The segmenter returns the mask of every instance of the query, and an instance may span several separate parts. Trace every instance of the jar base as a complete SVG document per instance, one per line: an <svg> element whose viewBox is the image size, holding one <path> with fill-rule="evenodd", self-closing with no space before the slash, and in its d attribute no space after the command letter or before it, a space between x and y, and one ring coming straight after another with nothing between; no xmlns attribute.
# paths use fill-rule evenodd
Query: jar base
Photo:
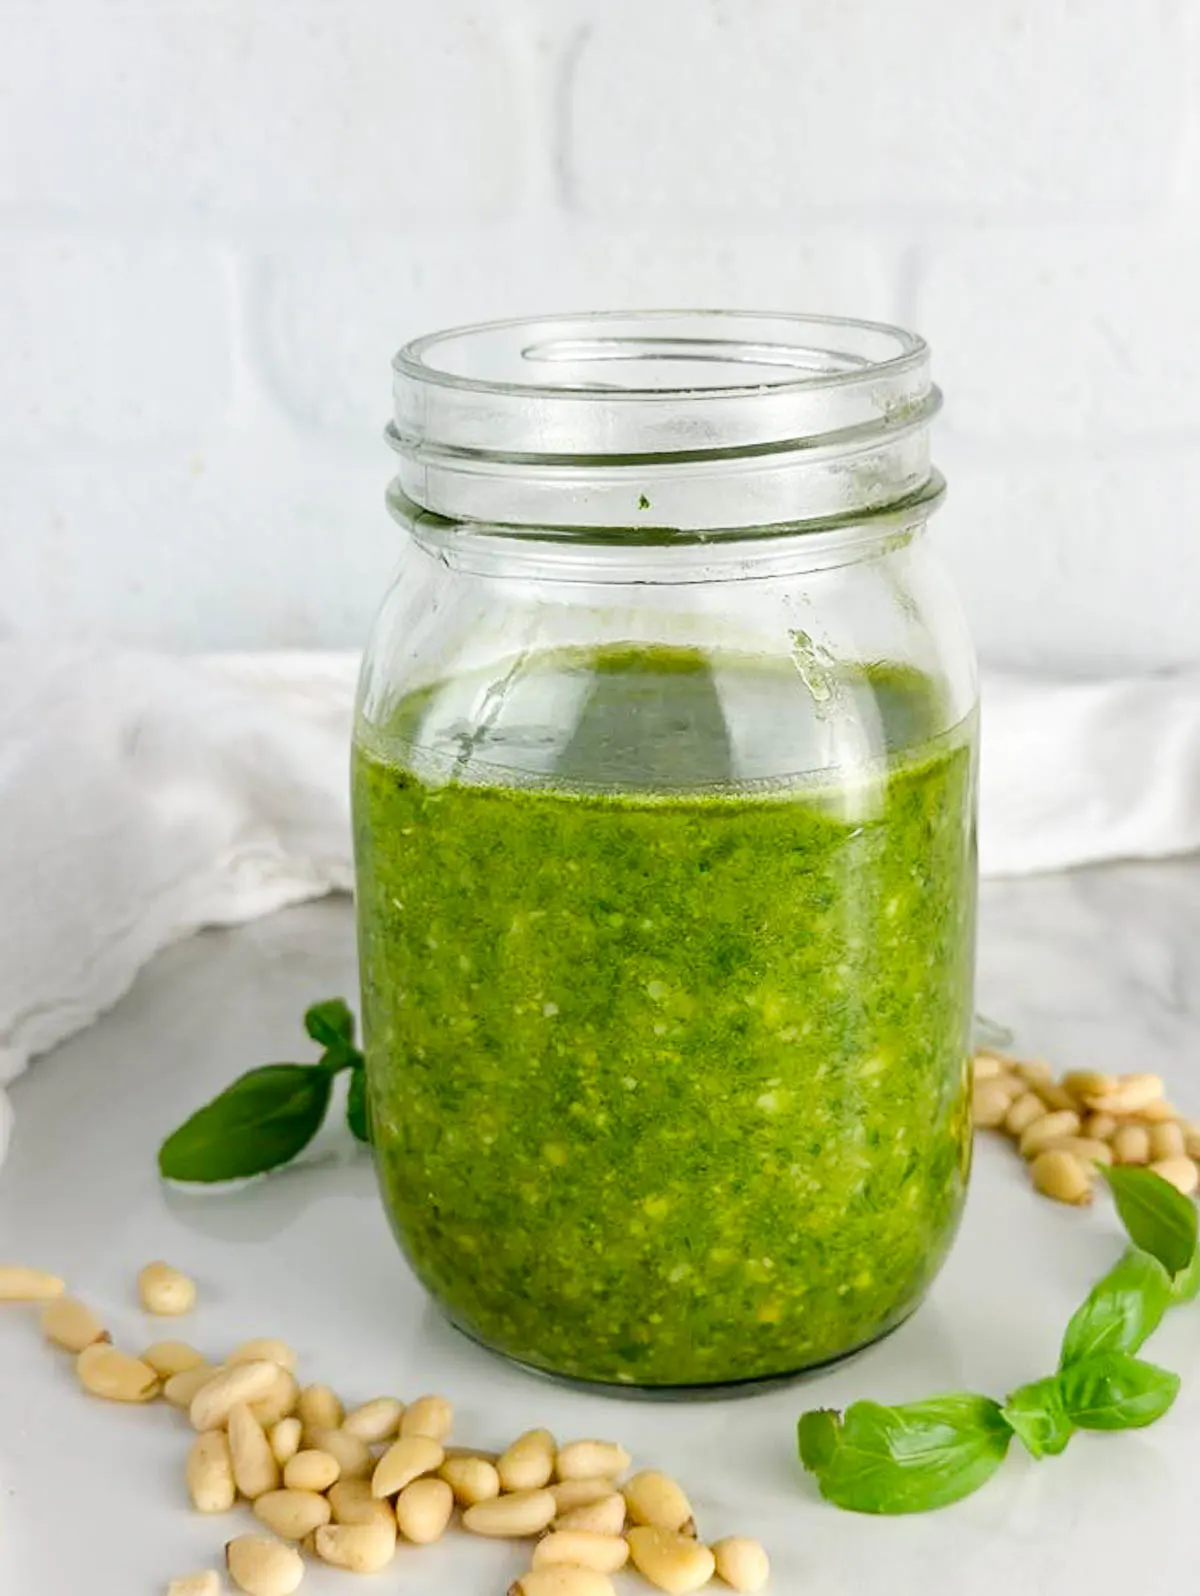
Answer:
<svg viewBox="0 0 1200 1596"><path fill-rule="evenodd" d="M587 1379L544 1368L497 1349L465 1326L441 1302L433 1305L453 1329L474 1345L545 1382L594 1395L607 1395L615 1398L653 1402L715 1401L760 1395L771 1390L799 1383L857 1358L895 1333L919 1308L924 1299L924 1293L894 1321L859 1344L830 1358L789 1371L724 1382L645 1385L632 1382Z"/></svg>

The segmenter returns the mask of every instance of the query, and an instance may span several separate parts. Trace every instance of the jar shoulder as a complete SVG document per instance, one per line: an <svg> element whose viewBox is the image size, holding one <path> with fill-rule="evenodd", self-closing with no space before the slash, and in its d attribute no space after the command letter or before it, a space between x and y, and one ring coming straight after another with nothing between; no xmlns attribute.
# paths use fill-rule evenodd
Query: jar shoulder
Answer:
<svg viewBox="0 0 1200 1596"><path fill-rule="evenodd" d="M555 780L585 787L706 787L791 781L807 773L839 772L909 755L971 720L977 693L968 635L948 578L922 539L841 567L787 571L768 578L648 584L520 578L455 568L410 544L363 664L356 737L382 757L417 763L436 777Z"/></svg>

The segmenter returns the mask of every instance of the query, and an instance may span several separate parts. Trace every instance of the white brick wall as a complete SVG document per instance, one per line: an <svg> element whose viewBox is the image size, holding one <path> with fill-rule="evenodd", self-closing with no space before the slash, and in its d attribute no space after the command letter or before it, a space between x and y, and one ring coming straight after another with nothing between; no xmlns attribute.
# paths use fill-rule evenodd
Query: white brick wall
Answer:
<svg viewBox="0 0 1200 1596"><path fill-rule="evenodd" d="M660 0L632 4L601 5L574 74L566 162L584 205L617 217L645 204L687 214L699 210L737 221L749 213L791 217L802 207L873 208L902 217L939 210L994 215L1037 206L1109 207L1150 204L1167 194L1186 108L1176 20L1170 7L1151 0L902 0L783 0L779 2Z"/></svg>
<svg viewBox="0 0 1200 1596"><path fill-rule="evenodd" d="M953 494L935 527L959 573L984 653L995 661L1084 672L1200 661L1200 6L1176 0L492 0L0 0L0 634L60 630L183 647L352 644L364 637L396 544L379 501L391 464L379 436L389 406L389 355L405 337L440 324L523 311L676 302L815 309L900 319L929 335L947 402L938 448Z"/></svg>
<svg viewBox="0 0 1200 1596"><path fill-rule="evenodd" d="M132 445L178 446L201 429L210 434L226 421L231 397L234 325L223 250L212 243L13 228L0 234L0 343L4 367L3 447L54 465L81 448L112 448L114 460Z"/></svg>

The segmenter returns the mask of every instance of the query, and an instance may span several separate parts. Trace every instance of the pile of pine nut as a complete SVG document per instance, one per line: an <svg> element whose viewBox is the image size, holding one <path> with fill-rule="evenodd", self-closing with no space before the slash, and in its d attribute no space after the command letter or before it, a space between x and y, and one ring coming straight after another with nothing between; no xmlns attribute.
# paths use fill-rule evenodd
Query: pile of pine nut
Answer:
<svg viewBox="0 0 1200 1596"><path fill-rule="evenodd" d="M304 1550L338 1568L367 1575L389 1565L400 1541L422 1546L441 1538L458 1510L466 1532L509 1540L534 1539L530 1569L510 1584L508 1596L616 1596L610 1576L630 1563L653 1588L679 1596L699 1590L715 1576L736 1592L759 1592L769 1579L768 1556L758 1541L735 1535L707 1545L698 1539L690 1502L676 1480L654 1469L625 1477L632 1458L616 1441L578 1440L560 1446L546 1429L529 1429L499 1454L450 1444L454 1409L442 1396L423 1396L407 1405L392 1396L376 1397L346 1412L338 1395L326 1384L298 1385L295 1353L286 1343L268 1337L245 1342L217 1364L178 1339L154 1342L137 1357L118 1349L97 1315L55 1276L34 1268L0 1264L0 1301L38 1304L45 1338L75 1357L79 1382L93 1396L128 1404L162 1400L186 1414L195 1433L184 1468L187 1492L197 1512L225 1514L245 1499L266 1533L237 1534L225 1546L225 1565L233 1585L247 1596L292 1596L305 1576ZM149 1313L172 1316L188 1313L197 1298L194 1281L166 1263L154 1262L138 1274L139 1299ZM219 1596L223 1582L214 1568L172 1579L166 1596Z"/></svg>
<svg viewBox="0 0 1200 1596"><path fill-rule="evenodd" d="M1077 1206L1091 1202L1099 1164L1149 1166L1186 1196L1200 1189L1200 1124L1187 1121L1166 1101L1161 1077L1145 1073L1118 1075L1084 1071L1069 1072L1056 1080L1048 1065L1016 1059L992 1049L982 1049L974 1058L973 1119L976 1128L998 1130L1012 1139L1027 1162L1034 1187L1045 1196Z"/></svg>

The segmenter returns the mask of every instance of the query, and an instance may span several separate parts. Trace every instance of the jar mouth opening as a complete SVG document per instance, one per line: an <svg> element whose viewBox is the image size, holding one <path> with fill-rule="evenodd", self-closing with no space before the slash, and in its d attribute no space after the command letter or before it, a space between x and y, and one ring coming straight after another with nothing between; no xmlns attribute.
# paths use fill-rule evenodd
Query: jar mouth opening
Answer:
<svg viewBox="0 0 1200 1596"><path fill-rule="evenodd" d="M805 390L873 381L919 364L927 357L927 346L919 336L882 322L792 312L765 314L733 310L594 312L470 324L421 336L404 346L392 360L396 379L476 393L568 402L618 396L629 403L704 401L715 395L761 398L768 391Z"/></svg>

